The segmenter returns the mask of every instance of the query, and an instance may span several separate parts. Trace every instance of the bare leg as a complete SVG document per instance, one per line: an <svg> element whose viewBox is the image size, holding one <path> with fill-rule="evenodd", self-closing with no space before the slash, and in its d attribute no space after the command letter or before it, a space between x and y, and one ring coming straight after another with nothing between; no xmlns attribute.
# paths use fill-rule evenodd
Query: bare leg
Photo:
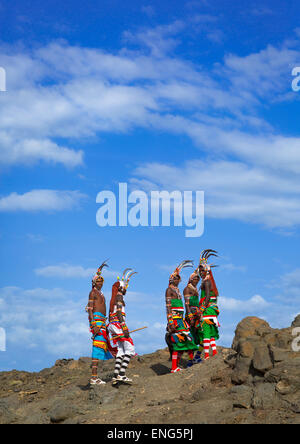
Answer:
<svg viewBox="0 0 300 444"><path fill-rule="evenodd" d="M99 360L97 359L92 359L92 376L90 382L91 385L101 385L106 383L99 378L98 377L98 366Z"/></svg>
<svg viewBox="0 0 300 444"><path fill-rule="evenodd" d="M92 359L92 377L93 379L97 379L98 377L98 359Z"/></svg>
<svg viewBox="0 0 300 444"><path fill-rule="evenodd" d="M168 346L169 351L170 355L170 356L169 360L172 361L172 357L173 349L172 344L171 337L170 333L167 332L165 336L165 340Z"/></svg>

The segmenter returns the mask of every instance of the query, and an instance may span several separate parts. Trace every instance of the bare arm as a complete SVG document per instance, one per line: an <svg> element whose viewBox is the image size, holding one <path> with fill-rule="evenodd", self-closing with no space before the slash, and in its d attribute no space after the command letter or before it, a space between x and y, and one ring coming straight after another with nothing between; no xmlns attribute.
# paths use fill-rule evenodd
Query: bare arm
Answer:
<svg viewBox="0 0 300 444"><path fill-rule="evenodd" d="M205 300L204 302L205 308L207 307L210 299L211 284L210 280L205 280L204 282L205 296Z"/></svg>
<svg viewBox="0 0 300 444"><path fill-rule="evenodd" d="M168 288L166 291L165 295L166 305L166 310L167 318L172 317L171 305L172 293L170 289Z"/></svg>
<svg viewBox="0 0 300 444"><path fill-rule="evenodd" d="M175 331L174 322L172 314L171 305L172 295L172 291L169 287L166 291L165 297L166 301L166 311L167 315L168 327L169 332L173 332Z"/></svg>
<svg viewBox="0 0 300 444"><path fill-rule="evenodd" d="M183 292L184 298L185 303L186 315L189 315L191 313L190 304L190 298L192 295L192 294L191 290L187 287L186 287Z"/></svg>
<svg viewBox="0 0 300 444"><path fill-rule="evenodd" d="M95 301L96 295L94 289L90 292L89 297L89 299L87 308L90 326L92 331L94 335L97 335L99 333L100 329L97 325L95 321L93 320L93 316L95 309Z"/></svg>
<svg viewBox="0 0 300 444"><path fill-rule="evenodd" d="M93 318L94 308L94 291L92 290L89 294L88 304L86 309L87 309L89 321L89 323L91 323Z"/></svg>
<svg viewBox="0 0 300 444"><path fill-rule="evenodd" d="M188 286L184 289L183 293L185 302L186 315L186 319L190 325L194 325L193 317L194 319L194 317L190 307L190 297L194 294Z"/></svg>

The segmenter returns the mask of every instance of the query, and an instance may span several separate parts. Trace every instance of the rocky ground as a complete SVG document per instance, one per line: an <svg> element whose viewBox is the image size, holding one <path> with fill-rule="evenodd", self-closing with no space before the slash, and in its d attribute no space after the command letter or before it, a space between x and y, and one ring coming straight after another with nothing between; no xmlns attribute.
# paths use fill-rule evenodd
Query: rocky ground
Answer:
<svg viewBox="0 0 300 444"><path fill-rule="evenodd" d="M246 318L238 324L231 349L218 347L218 356L176 374L170 374L169 354L167 348L154 353L134 358L129 365L128 374L134 381L131 386L123 385L114 388L110 383L113 373L113 361L107 361L102 366L102 378L108 383L104 386L89 388L90 358L81 358L77 360L58 360L52 368L45 369L38 373L31 373L19 371L0 372L0 424L12 423L57 424L89 424L94 423L115 424L190 424L233 423L300 423L300 352L293 352L291 345L293 340L292 327L300 327L300 314L290 327L285 329L272 329L267 322L255 317ZM180 365L185 368L186 362L183 357Z"/></svg>

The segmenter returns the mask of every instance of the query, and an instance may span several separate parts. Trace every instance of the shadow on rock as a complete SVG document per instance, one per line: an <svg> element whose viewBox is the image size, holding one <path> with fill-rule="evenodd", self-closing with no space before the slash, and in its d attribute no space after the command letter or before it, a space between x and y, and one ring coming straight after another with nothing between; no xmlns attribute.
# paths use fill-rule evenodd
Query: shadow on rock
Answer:
<svg viewBox="0 0 300 444"><path fill-rule="evenodd" d="M164 375L171 373L170 372L170 368L162 364L158 363L159 364L154 364L149 367L159 376Z"/></svg>

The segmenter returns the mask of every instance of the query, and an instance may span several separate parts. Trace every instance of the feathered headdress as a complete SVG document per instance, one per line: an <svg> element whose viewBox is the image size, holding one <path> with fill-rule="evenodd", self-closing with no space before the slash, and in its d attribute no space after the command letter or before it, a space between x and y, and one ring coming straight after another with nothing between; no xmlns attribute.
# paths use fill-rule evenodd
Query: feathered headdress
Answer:
<svg viewBox="0 0 300 444"><path fill-rule="evenodd" d="M92 280L92 282L93 286L96 282L100 282L105 280L104 279L102 276L102 270L104 267L108 267L107 263L106 262L108 261L104 261L98 269Z"/></svg>
<svg viewBox="0 0 300 444"><path fill-rule="evenodd" d="M181 281L180 273L183 268L189 267L193 267L193 261L189 260L184 260L178 265L174 271L170 276L169 278L169 282L171 282L173 281L175 277L179 276L179 277Z"/></svg>
<svg viewBox="0 0 300 444"><path fill-rule="evenodd" d="M210 249L206 249L205 251L204 249L200 255L199 268L198 266L199 271L202 270L209 272L212 269L210 268L216 267L216 265L210 264L208 264L208 260L211 256L218 257L217 252L217 251Z"/></svg>
<svg viewBox="0 0 300 444"><path fill-rule="evenodd" d="M119 282L120 286L127 289L129 284L130 278L135 274L137 274L138 273L132 270L134 269L130 268L126 268L123 272L122 278L120 279L119 277L117 278Z"/></svg>
<svg viewBox="0 0 300 444"><path fill-rule="evenodd" d="M217 267L217 265L212 264L208 264L208 259L213 256L218 257L217 251L210 249L206 249L205 251L204 249L200 255L199 267L198 265L199 274L202 270L203 271L210 275L209 276L210 280L212 284L212 291L214 292L215 296L218 296L218 292L212 272L211 268Z"/></svg>

